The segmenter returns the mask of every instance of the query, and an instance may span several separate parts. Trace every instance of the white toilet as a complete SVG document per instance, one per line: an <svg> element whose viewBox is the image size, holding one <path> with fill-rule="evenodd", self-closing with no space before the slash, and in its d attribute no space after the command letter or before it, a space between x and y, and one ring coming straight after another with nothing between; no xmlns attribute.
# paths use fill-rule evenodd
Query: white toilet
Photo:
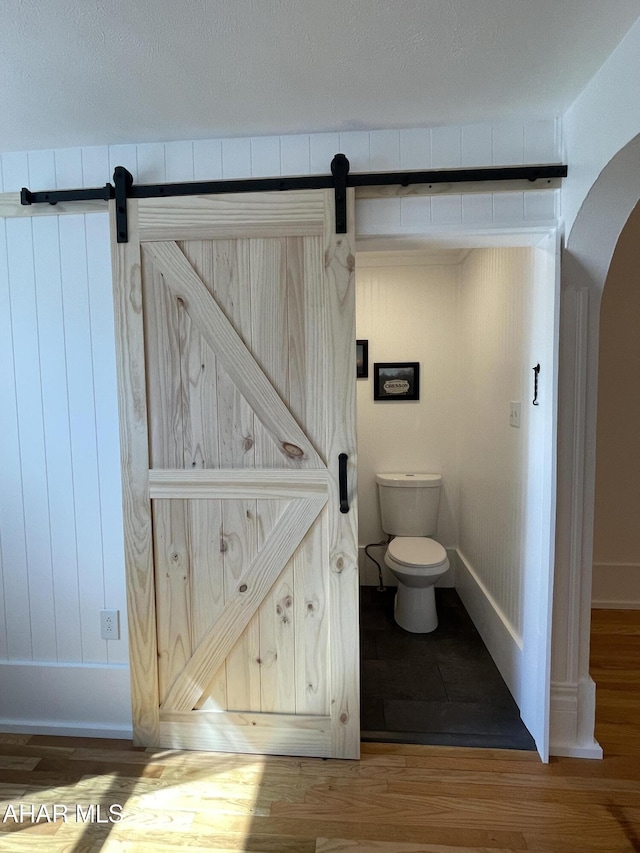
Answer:
<svg viewBox="0 0 640 853"><path fill-rule="evenodd" d="M395 537L389 544L385 556L385 563L398 581L394 615L396 623L406 630L415 633L426 633L435 630L438 624L435 601L434 584L450 567L444 546L427 537L435 532L439 505L441 475L420 473L381 473L376 475L380 498L382 527L384 532Z"/></svg>

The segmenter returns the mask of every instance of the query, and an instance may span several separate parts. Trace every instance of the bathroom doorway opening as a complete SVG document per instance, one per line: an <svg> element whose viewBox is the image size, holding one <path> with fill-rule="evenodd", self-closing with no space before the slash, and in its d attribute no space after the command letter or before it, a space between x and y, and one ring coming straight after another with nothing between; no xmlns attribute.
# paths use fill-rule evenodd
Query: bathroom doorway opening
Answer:
<svg viewBox="0 0 640 853"><path fill-rule="evenodd" d="M551 629L555 523L559 271L559 238L555 229L518 231L359 239L356 258L356 318L360 357L366 356L358 381L358 491L360 536L362 720L363 738L535 749L548 761ZM393 620L394 578L384 564L384 544L367 549L379 567L363 552L366 545L384 542L375 474L379 472L423 472L443 475L437 529L432 537L446 548L451 568L435 588L440 623L432 635L404 632ZM416 399L373 399L378 364L407 365L420 364Z"/></svg>

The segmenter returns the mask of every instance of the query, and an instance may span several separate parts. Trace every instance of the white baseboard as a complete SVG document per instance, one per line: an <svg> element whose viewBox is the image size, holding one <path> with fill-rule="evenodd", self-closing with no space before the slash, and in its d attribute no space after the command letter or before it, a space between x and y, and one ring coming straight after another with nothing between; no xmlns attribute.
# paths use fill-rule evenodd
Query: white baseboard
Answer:
<svg viewBox="0 0 640 853"><path fill-rule="evenodd" d="M476 627L517 704L520 704L520 685L522 661L522 647L520 639L504 613L462 554L458 550L456 572L456 589L465 607Z"/></svg>
<svg viewBox="0 0 640 853"><path fill-rule="evenodd" d="M132 731L129 668L123 665L80 665L43 662L4 662L0 663L0 731L36 734L56 734L121 738L130 737Z"/></svg>
<svg viewBox="0 0 640 853"><path fill-rule="evenodd" d="M640 609L640 563L624 562L595 562L593 566L592 581L592 609Z"/></svg>
<svg viewBox="0 0 640 853"><path fill-rule="evenodd" d="M602 747L593 737L593 720L595 712L595 684L589 676L578 683L568 682L552 682L550 697L550 754L556 756L572 757L590 759L602 759L603 753Z"/></svg>
<svg viewBox="0 0 640 853"><path fill-rule="evenodd" d="M42 735L116 739L132 740L133 735L132 726L122 728L81 726L75 724L27 723L0 719L0 732L5 734Z"/></svg>
<svg viewBox="0 0 640 853"><path fill-rule="evenodd" d="M506 617L462 555L458 551L457 581L456 585L457 591L516 701L520 702L518 695L522 664L522 647L515 632ZM595 684L591 678L587 678L578 683L552 683L550 694L550 714L549 749L550 755L591 759L601 759L603 755L601 746L594 740L592 722L595 709Z"/></svg>
<svg viewBox="0 0 640 853"><path fill-rule="evenodd" d="M564 744L560 742L550 741L550 755L552 756L599 760L603 759L603 751L601 746L595 740L589 744L582 744L570 743Z"/></svg>

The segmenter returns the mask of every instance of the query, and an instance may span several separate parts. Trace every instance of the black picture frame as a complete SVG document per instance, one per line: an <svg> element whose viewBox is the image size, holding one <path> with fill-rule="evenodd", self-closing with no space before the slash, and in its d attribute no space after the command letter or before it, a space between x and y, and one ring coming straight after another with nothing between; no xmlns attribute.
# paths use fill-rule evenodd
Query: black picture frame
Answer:
<svg viewBox="0 0 640 853"><path fill-rule="evenodd" d="M368 340L358 339L356 342L356 358L357 378L368 378L369 373L368 370Z"/></svg>
<svg viewBox="0 0 640 853"><path fill-rule="evenodd" d="M419 401L419 362L387 362L385 363L374 363L373 369L374 373L374 401L388 401L392 402L405 401ZM392 385L386 383L403 383L400 385Z"/></svg>

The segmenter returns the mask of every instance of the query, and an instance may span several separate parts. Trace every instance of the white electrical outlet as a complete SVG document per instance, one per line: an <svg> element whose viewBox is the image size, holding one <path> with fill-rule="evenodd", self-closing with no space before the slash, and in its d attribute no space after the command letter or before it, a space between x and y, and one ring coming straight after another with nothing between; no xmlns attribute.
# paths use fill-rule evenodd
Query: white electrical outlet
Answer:
<svg viewBox="0 0 640 853"><path fill-rule="evenodd" d="M100 610L100 620L101 638L107 640L116 640L120 638L119 614L119 610Z"/></svg>
<svg viewBox="0 0 640 853"><path fill-rule="evenodd" d="M520 428L521 422L521 402L515 401L509 403L510 409L509 422L512 427Z"/></svg>

